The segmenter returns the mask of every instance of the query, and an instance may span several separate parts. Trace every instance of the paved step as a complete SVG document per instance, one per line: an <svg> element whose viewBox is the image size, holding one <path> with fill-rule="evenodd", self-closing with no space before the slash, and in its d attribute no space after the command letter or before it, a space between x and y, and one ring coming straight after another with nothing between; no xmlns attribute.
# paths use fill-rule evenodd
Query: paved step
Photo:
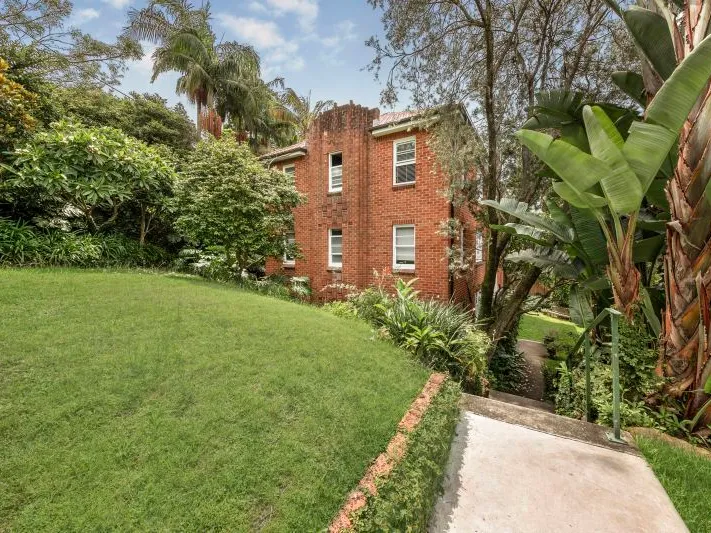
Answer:
<svg viewBox="0 0 711 533"><path fill-rule="evenodd" d="M501 402L529 408L551 413L555 413L555 406L551 403L532 399L525 397L502 392L493 390L489 393L489 399L495 400Z"/></svg>
<svg viewBox="0 0 711 533"><path fill-rule="evenodd" d="M444 492L437 503L429 529L430 533L545 533L562 531L580 533L684 533L689 532L653 472L633 446L622 446L607 442L604 428L538 410L466 395L462 401L463 408L450 455L444 482Z"/></svg>
<svg viewBox="0 0 711 533"><path fill-rule="evenodd" d="M636 455L640 454L631 435L623 431L622 435L628 444L622 444L611 442L607 437L607 433L610 429L600 425L573 419L537 409L515 404L502 402L495 399L463 394L460 406L467 411L490 418L565 438L572 439L617 451Z"/></svg>

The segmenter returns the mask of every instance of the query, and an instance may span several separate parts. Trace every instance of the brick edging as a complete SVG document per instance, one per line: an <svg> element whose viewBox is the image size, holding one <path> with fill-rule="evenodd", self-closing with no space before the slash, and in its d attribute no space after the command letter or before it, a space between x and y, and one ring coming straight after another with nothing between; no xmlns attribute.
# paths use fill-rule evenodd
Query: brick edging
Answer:
<svg viewBox="0 0 711 533"><path fill-rule="evenodd" d="M351 515L366 505L368 495L377 495L377 479L386 478L404 456L407 449L407 437L419 424L434 397L439 391L447 376L440 373L432 373L422 390L398 424L396 435L390 440L385 451L378 456L368 469L355 490L351 492L346 501L328 528L329 533L337 533L350 530L352 526Z"/></svg>

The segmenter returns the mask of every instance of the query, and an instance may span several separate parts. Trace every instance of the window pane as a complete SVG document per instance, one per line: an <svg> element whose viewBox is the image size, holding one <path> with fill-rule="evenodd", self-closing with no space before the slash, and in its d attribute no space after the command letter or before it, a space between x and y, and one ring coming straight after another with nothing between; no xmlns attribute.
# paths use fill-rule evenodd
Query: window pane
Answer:
<svg viewBox="0 0 711 533"><path fill-rule="evenodd" d="M415 153L414 149L412 150L402 151L398 150L396 154L396 160L398 163L412 161L415 159Z"/></svg>
<svg viewBox="0 0 711 533"><path fill-rule="evenodd" d="M395 183L409 183L415 181L415 163L404 165L398 165L396 168L396 176Z"/></svg>
<svg viewBox="0 0 711 533"><path fill-rule="evenodd" d="M284 173L293 177L295 174L295 166L291 165L293 166L286 166L282 169Z"/></svg>
<svg viewBox="0 0 711 533"><path fill-rule="evenodd" d="M331 167L340 166L342 165L342 154L340 153L335 153L330 155L331 160L330 161L330 165Z"/></svg>
<svg viewBox="0 0 711 533"><path fill-rule="evenodd" d="M398 155L402 153L409 152L414 152L415 148L415 143L414 139L409 141L403 142L397 144L396 147L396 151Z"/></svg>
<svg viewBox="0 0 711 533"><path fill-rule="evenodd" d="M395 239L397 246L401 245L414 246L414 227L403 227L401 228L396 228Z"/></svg>
<svg viewBox="0 0 711 533"><path fill-rule="evenodd" d="M415 251L414 247L397 247L396 250L397 256L396 260L397 264L414 264L415 256Z"/></svg>

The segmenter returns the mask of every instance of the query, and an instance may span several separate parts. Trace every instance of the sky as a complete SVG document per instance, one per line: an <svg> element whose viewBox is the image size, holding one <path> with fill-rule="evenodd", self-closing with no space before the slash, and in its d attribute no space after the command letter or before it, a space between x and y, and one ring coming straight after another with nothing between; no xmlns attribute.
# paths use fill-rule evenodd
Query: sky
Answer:
<svg viewBox="0 0 711 533"><path fill-rule="evenodd" d="M287 86L294 88L300 94L312 93L312 100L331 99L342 105L350 101L370 107L379 107L381 84L365 68L373 58L373 51L364 44L371 35L382 34L381 13L375 10L364 0L212 0L211 5L213 29L220 40L232 40L253 45L262 59L263 79L268 81L276 77L283 77ZM144 7L146 0L75 0L71 24L101 40L113 40L125 24L127 9ZM182 101L192 116L192 108L185 99L175 95L176 74L163 75L151 85L151 45L145 43L143 60L131 62L119 88L123 91L157 92L172 104ZM196 5L202 0L193 0Z"/></svg>

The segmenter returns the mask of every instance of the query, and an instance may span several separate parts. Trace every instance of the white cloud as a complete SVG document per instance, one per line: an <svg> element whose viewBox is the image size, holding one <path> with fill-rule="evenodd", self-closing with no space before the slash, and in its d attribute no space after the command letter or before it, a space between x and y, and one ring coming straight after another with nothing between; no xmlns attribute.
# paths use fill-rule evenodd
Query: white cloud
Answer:
<svg viewBox="0 0 711 533"><path fill-rule="evenodd" d="M296 16L302 29L309 31L313 31L315 22L318 16L319 9L318 0L266 0L260 3L253 0L249 5L249 8L256 12L267 13L271 13L276 16L282 16L288 14L292 14Z"/></svg>
<svg viewBox="0 0 711 533"><path fill-rule="evenodd" d="M140 60L131 61L129 67L132 67L136 69L136 71L141 72L147 74L152 74L153 68L153 60L152 55L156 49L157 45L147 42L141 42L144 52L144 54Z"/></svg>
<svg viewBox="0 0 711 533"><path fill-rule="evenodd" d="M356 26L351 20L344 20L337 25L335 33L329 36L323 37L314 37L324 47L320 55L322 60L332 65L337 66L341 65L345 62L340 57L345 47L346 43L351 42L357 39Z"/></svg>
<svg viewBox="0 0 711 533"><path fill-rule="evenodd" d="M132 0L102 0L102 2L106 3L117 9L122 9L126 7L130 4Z"/></svg>
<svg viewBox="0 0 711 533"><path fill-rule="evenodd" d="M87 8L85 9L81 9L73 12L69 20L69 26L79 26L100 16L100 12L98 10L91 8Z"/></svg>
<svg viewBox="0 0 711 533"><path fill-rule="evenodd" d="M298 56L299 46L297 42L285 39L278 26L275 22L248 17L238 17L227 14L218 14L216 18L220 25L224 27L240 41L253 45L262 56L264 67L264 75L269 78L268 73L275 72L281 72L285 70L301 70L304 66L304 59Z"/></svg>

